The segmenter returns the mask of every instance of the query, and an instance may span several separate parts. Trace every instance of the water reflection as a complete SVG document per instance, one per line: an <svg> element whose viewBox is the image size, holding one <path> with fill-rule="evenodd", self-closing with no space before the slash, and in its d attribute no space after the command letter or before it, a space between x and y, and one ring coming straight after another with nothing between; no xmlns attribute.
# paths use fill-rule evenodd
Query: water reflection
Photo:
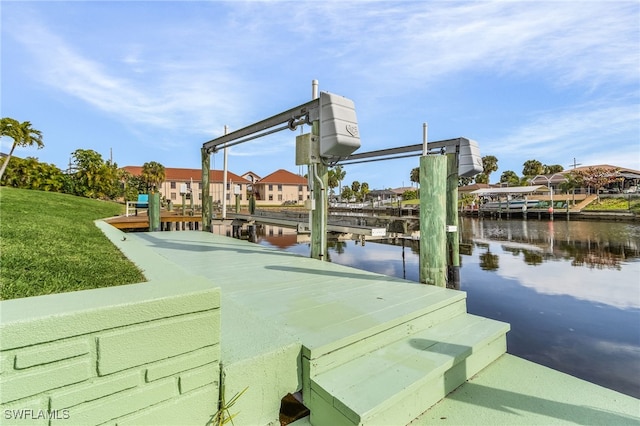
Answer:
<svg viewBox="0 0 640 426"><path fill-rule="evenodd" d="M620 269L620 263L640 258L640 232L637 224L608 222L603 227L603 222L575 221L534 221L520 220L516 221L498 220L480 220L472 218L460 218L460 238L462 243L472 244L471 249L475 246L486 247L489 241L501 242L502 249L516 256L522 254L523 261L531 266L539 265L546 261L558 259L568 260L572 266L600 269ZM488 256L486 265L489 270L497 269L493 256Z"/></svg>

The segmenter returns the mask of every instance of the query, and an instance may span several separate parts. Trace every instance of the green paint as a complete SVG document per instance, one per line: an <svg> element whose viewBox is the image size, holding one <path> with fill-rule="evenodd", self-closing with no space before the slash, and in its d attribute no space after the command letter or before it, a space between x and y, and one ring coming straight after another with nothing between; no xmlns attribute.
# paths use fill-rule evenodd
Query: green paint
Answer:
<svg viewBox="0 0 640 426"><path fill-rule="evenodd" d="M185 353L218 343L219 334L211 332L220 328L219 309L198 314L181 317L158 320L138 327L128 327L122 330L109 333L100 334L97 339L98 353L98 362L97 366L99 376L107 375L112 373ZM180 345L176 345L175 339L179 336ZM203 327L202 324L208 324L210 327Z"/></svg>
<svg viewBox="0 0 640 426"><path fill-rule="evenodd" d="M149 194L148 205L149 229L152 232L160 230L160 206L161 208L160 200L160 196L159 192L153 192Z"/></svg>
<svg viewBox="0 0 640 426"><path fill-rule="evenodd" d="M447 266L446 261L446 195L447 157L442 155L428 155L420 158L420 264L420 282L441 287L446 287Z"/></svg>
<svg viewBox="0 0 640 426"><path fill-rule="evenodd" d="M212 199L210 195L210 182L209 178L210 174L210 155L203 147L201 150L202 172L202 231L211 232L212 208Z"/></svg>
<svg viewBox="0 0 640 426"><path fill-rule="evenodd" d="M446 236L447 240L448 287L451 288L459 289L460 285L460 279L459 272L460 264L459 241L459 234L457 230L458 222L458 154L447 154L447 171L446 194L446 222L448 226L455 226L457 231L451 232L447 232Z"/></svg>
<svg viewBox="0 0 640 426"><path fill-rule="evenodd" d="M311 258L323 260L326 258L326 243L324 249L322 242L326 240L326 230L328 214L328 205L326 192L328 188L328 167L321 163L316 163L315 165L318 176L322 182L321 184L316 177L310 174L309 178L313 183L313 190L315 209L310 212L311 216ZM314 121L312 127L312 144L319 144L320 129L319 121Z"/></svg>

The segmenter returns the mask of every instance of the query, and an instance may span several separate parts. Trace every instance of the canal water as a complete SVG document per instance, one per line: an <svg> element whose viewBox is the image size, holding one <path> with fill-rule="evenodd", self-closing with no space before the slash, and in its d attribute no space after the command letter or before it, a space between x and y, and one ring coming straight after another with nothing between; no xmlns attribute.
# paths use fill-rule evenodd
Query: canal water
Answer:
<svg viewBox="0 0 640 426"><path fill-rule="evenodd" d="M515 355L640 399L640 225L635 223L555 220L500 220L460 218L461 254L460 289L467 292L467 306L470 313L511 323L511 330L507 336L508 352ZM415 281L419 285L418 245L407 241L404 246L370 242L329 242L329 257L332 262ZM309 256L310 250L309 242L300 242L293 230L265 226L258 234L258 243Z"/></svg>

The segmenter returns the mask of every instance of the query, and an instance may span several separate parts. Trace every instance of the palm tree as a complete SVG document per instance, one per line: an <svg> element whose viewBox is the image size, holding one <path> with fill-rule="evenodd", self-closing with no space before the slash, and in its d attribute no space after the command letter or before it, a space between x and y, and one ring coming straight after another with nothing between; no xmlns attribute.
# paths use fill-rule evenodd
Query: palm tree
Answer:
<svg viewBox="0 0 640 426"><path fill-rule="evenodd" d="M45 146L42 141L42 135L41 131L32 128L30 122L26 121L21 123L14 119L7 117L1 119L0 124L0 137L6 136L13 139L13 144L9 153L2 165L0 169L0 180L1 180L7 166L16 146L28 147L36 144L38 149L40 149Z"/></svg>
<svg viewBox="0 0 640 426"><path fill-rule="evenodd" d="M143 164L142 171L142 179L146 182L149 189L155 191L164 181L166 176L165 171L165 167L161 164L155 161L151 161Z"/></svg>

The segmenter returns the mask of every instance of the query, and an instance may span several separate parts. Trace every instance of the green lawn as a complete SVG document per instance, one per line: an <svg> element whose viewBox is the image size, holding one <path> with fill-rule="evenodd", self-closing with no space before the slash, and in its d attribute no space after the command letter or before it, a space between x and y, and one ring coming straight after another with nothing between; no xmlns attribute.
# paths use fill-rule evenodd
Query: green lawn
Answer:
<svg viewBox="0 0 640 426"><path fill-rule="evenodd" d="M627 196L621 196L614 198L602 198L599 204L594 201L583 210L590 211L625 211L629 210L640 215L640 198L637 197L631 198Z"/></svg>
<svg viewBox="0 0 640 426"><path fill-rule="evenodd" d="M143 274L112 244L94 224L94 220L121 214L125 208L119 204L48 192L0 187L0 299L10 299L135 283L145 281Z"/></svg>

